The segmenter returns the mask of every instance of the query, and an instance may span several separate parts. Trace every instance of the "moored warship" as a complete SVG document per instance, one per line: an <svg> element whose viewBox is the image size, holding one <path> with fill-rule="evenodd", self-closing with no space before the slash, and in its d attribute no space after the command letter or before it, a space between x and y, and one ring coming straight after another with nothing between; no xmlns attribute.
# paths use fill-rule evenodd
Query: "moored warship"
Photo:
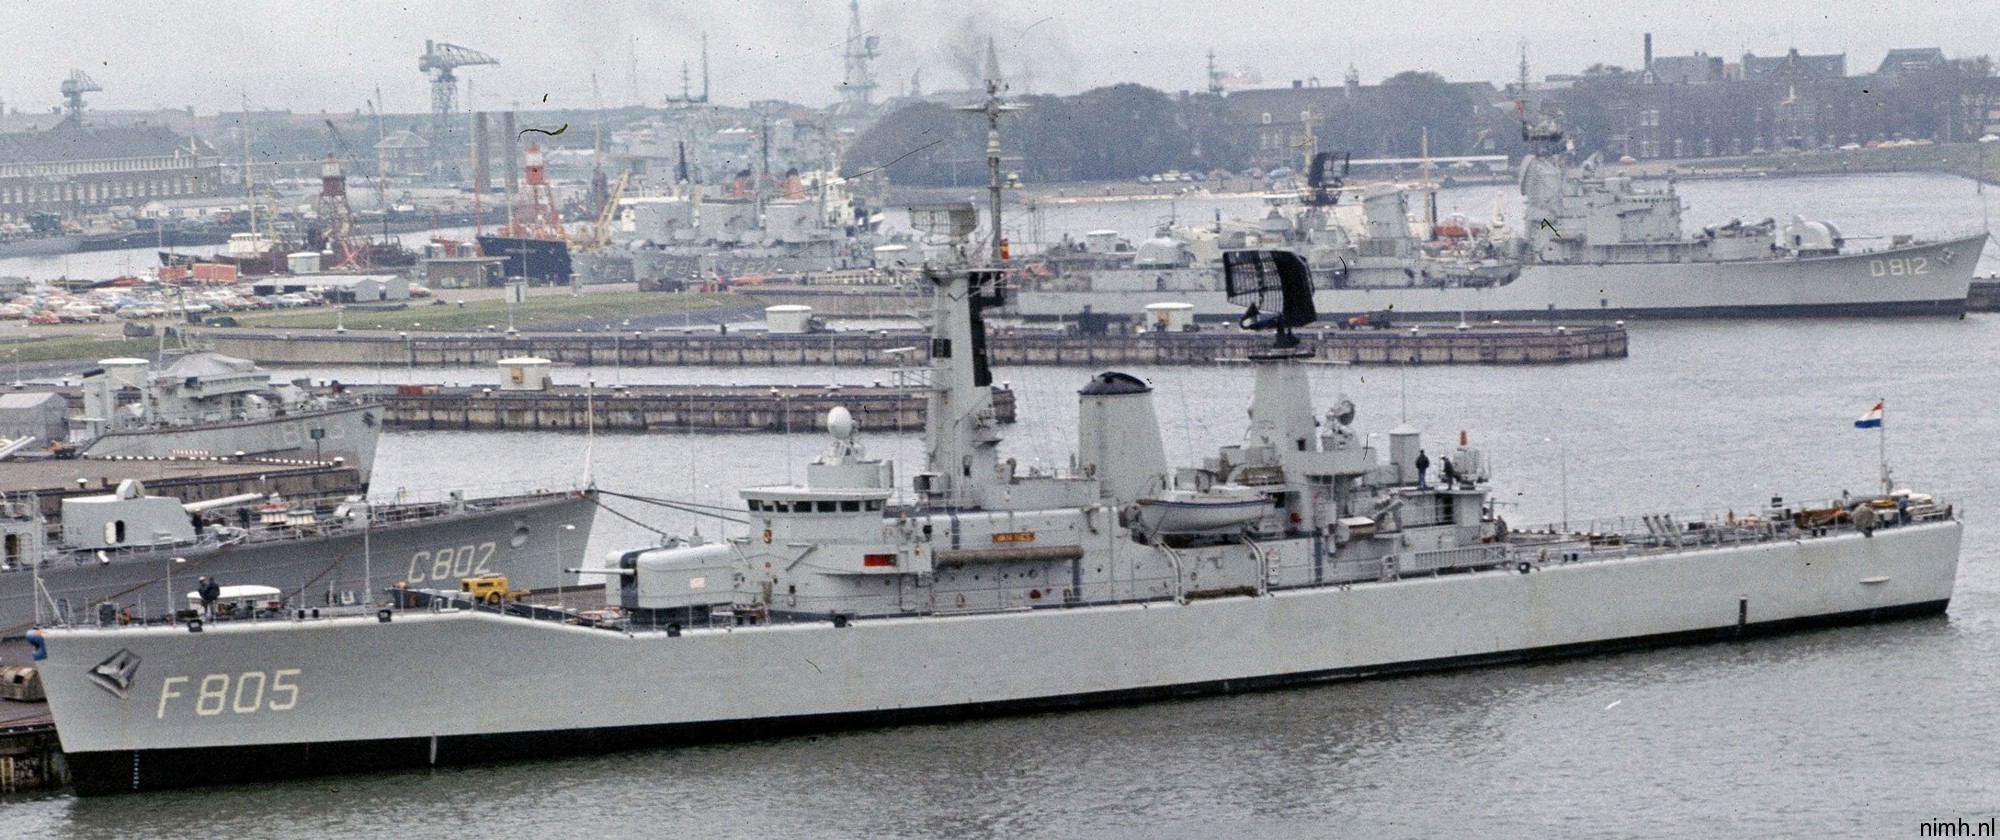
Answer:
<svg viewBox="0 0 2000 840"><path fill-rule="evenodd" d="M33 501L0 501L0 638L18 637L35 625L80 621L148 622L169 616L199 578L277 588L287 602L302 607L362 604L388 584L455 588L463 577L499 575L525 590L555 589L569 579L560 572L580 563L596 509L595 493L554 491L469 499L455 492L438 501L370 502L359 498L287 499L250 495L190 503L148 494L142 482L129 479L107 494L66 498L55 537Z"/></svg>
<svg viewBox="0 0 2000 840"><path fill-rule="evenodd" d="M1571 170L1556 149L1563 135L1550 124L1529 131L1542 150L1523 159L1517 181L1526 212L1519 231L1436 216L1433 191L1386 184L1360 186L1345 184L1339 159L1327 152L1314 156L1303 191L1269 198L1266 217L1232 227L1175 230L1144 242L1115 266L1039 279L1023 291L1015 308L1024 319L1074 319L1083 312L1133 314L1164 299L1189 303L1205 319L1228 319L1235 314L1223 291L1218 255L1226 248L1263 247L1296 250L1314 267L1314 300L1320 313L1359 314L1389 310L1406 319L1821 317L1960 314L1988 235L1984 232L1931 241L1896 235L1884 249L1855 249L1832 223L1799 218L1730 221L1688 233L1683 229L1682 204L1671 183L1651 187L1628 176L1603 173L1595 155Z"/></svg>
<svg viewBox="0 0 2000 840"><path fill-rule="evenodd" d="M87 457L114 458L223 457L264 456L279 452L328 463L336 459L357 469L364 486L369 478L384 410L379 404L339 393L312 393L295 385L271 386L268 374L252 362L212 352L186 353L156 372L145 358L108 358L83 376L83 413L71 421L69 449Z"/></svg>
<svg viewBox="0 0 2000 840"><path fill-rule="evenodd" d="M140 481L126 480L102 495L65 497L53 522L31 494L18 494L0 502L0 638L17 636L38 623L95 617L107 608L119 621L158 619L176 607L173 579L189 585L199 577L278 587L289 601L305 606L364 602L380 584L449 585L466 576L503 575L526 589L554 589L566 581L559 569L579 563L597 504L594 493L550 491L471 499L456 491L434 500L370 501L360 497L282 499L256 494L192 501L151 495ZM209 352L186 353L156 372L145 359L106 359L83 377L83 415L72 419L67 451L122 467L121 460L256 460L276 457L352 468L366 487L385 410L380 404L341 393L313 393L297 385L270 386L267 373L249 361Z"/></svg>
<svg viewBox="0 0 2000 840"><path fill-rule="evenodd" d="M1395 428L1383 453L1351 426L1358 412L1343 398L1320 417L1305 372L1312 353L1291 332L1315 319L1306 262L1287 252L1241 251L1225 255L1227 290L1248 328L1271 331L1274 345L1258 356L1245 437L1195 466L1168 468L1147 384L1123 373L1100 373L1079 391L1077 456L1066 472L1023 471L1001 454L983 350L984 312L1005 302L1000 270L925 269L935 293L925 462L899 495L891 463L869 457L841 410L830 412L831 444L799 484L743 488L745 534L615 554L606 610L513 613L430 592L367 616L213 623L197 634L182 628L59 627L46 630L45 690L79 794L98 794L357 769L454 763L1209 694L1395 672L1484 664L1941 612L1951 599L1962 527L1949 505L1904 489L1848 504L1793 504L1774 497L1753 516L1635 517L1627 529L1511 531L1494 512L1484 453L1462 441L1439 476L1425 469L1420 432ZM962 236L972 229L969 206L915 227ZM424 674L426 696L450 701L410 703L407 686L382 674Z"/></svg>

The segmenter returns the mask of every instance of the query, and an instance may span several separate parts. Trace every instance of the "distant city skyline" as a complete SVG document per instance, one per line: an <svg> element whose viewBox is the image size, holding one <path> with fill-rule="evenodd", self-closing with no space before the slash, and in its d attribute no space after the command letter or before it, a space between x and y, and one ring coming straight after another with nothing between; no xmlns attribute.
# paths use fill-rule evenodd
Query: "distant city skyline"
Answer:
<svg viewBox="0 0 2000 840"><path fill-rule="evenodd" d="M657 105L680 90L684 62L699 92L702 34L708 35L711 99L730 106L769 98L822 107L837 100L849 15L845 0L788 0L740 5L701 0L582 0L562 4L525 0L303 4L223 0L162 0L145 4L79 0L63 4L15 4L1 42L9 59L0 94L8 110L45 114L62 105L58 85L75 67L106 88L85 97L88 109L192 108L204 114L243 108L342 113L365 109L379 87L385 112L420 113L430 110L429 80L416 67L426 39L454 43L493 55L501 64L461 70L460 109ZM1351 64L1368 85L1405 70L1427 70L1455 81L1512 81L1525 39L1533 78L1580 71L1591 64L1640 65L1642 33L1652 32L1656 55L1687 55L1699 50L1733 61L1742 54L1846 53L1850 73L1869 72L1890 48L1936 46L1953 58L1989 54L2000 26L2000 5L1923 1L1828 0L1810 5L1750 0L1693 13L1670 3L1632 11L1581 0L1528 3L1219 4L1182 0L1087 5L1031 0L970 12L959 6L861 0L862 23L880 41L874 70L877 100L903 93L918 72L926 91L963 88L977 69L977 47L993 36L1014 92L1065 94L1127 81L1169 91L1205 89L1209 50L1223 72L1254 69L1268 88L1314 79L1336 86Z"/></svg>

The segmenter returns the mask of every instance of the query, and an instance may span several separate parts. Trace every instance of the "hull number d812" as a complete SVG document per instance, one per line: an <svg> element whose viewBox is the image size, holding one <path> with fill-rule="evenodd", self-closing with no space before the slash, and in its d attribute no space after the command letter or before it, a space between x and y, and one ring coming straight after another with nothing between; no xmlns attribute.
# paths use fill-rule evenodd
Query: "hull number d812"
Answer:
<svg viewBox="0 0 2000 840"><path fill-rule="evenodd" d="M1870 259L1869 264L1870 274L1875 277L1892 276L1925 275L1929 273L1928 257L1914 256L1882 259Z"/></svg>

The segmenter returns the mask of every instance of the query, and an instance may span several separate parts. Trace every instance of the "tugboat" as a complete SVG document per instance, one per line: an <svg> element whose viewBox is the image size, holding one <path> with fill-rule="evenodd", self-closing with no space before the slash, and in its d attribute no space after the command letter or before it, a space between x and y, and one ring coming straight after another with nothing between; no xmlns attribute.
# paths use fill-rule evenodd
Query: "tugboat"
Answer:
<svg viewBox="0 0 2000 840"><path fill-rule="evenodd" d="M172 627L46 629L42 676L78 794L90 795L394 766L424 766L1107 704L1537 658L1943 612L1952 594L1962 527L1949 504L1903 490L1866 502L1865 520L1841 505L1767 504L1755 516L1649 517L1629 532L1511 531L1493 514L1486 458L1469 444L1449 452L1453 467L1442 479L1419 466L1420 432L1397 427L1383 453L1352 428L1356 413L1344 399L1322 419L1315 411L1305 363L1314 354L1292 332L1315 319L1306 262L1286 252L1232 251L1223 259L1241 327L1272 333L1272 347L1254 356L1255 384L1244 438L1197 465L1169 469L1145 382L1117 371L1097 375L1080 389L1077 449L1072 470L1049 474L1002 458L983 347L983 312L1006 300L1000 268L925 268L933 291L925 461L900 492L891 462L870 457L844 410L829 412L830 445L796 484L743 488L744 533L615 554L605 608L586 612L486 605L447 591L400 590L397 604L368 614ZM962 237L974 228L970 206L920 217L916 229ZM432 703L408 704L407 686L382 674L422 674ZM507 679L476 664L506 662Z"/></svg>

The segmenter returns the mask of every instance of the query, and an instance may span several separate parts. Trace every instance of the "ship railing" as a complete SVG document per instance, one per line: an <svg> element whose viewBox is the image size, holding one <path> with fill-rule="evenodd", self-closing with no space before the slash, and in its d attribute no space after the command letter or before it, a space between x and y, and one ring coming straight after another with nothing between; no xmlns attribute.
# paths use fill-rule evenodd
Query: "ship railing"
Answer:
<svg viewBox="0 0 2000 840"><path fill-rule="evenodd" d="M337 515L341 505L367 504L368 519L377 527L432 520L462 511L484 510L571 491L558 489L526 490L511 486L515 492L466 498L448 496L418 500L403 499L395 501L372 499L364 503L354 502L344 495L287 498L290 509L283 522L266 522L255 506L243 505L253 513L247 524L224 511L220 523L205 526L195 543L172 544L175 551L284 540L304 535L325 535L361 529L361 518Z"/></svg>
<svg viewBox="0 0 2000 840"><path fill-rule="evenodd" d="M1656 514L1589 520L1569 528L1553 525L1509 532L1506 542L1515 559L1540 563L1582 561L1709 549L1724 546L1786 540L1805 540L1862 532L1848 512L1868 499L1840 499L1792 505L1774 516L1770 510L1744 515L1733 512L1699 515ZM1948 503L1933 501L1900 507L1879 504L1875 508L1877 520L1870 530L1954 519L1954 507Z"/></svg>
<svg viewBox="0 0 2000 840"><path fill-rule="evenodd" d="M1121 576L1115 580L1088 582L1077 588L1066 580L1053 580L1037 577L993 579L966 586L933 587L905 597L790 594L774 595L765 615L756 617L756 623L815 623L835 614L873 616L945 614L953 615L1023 611L1043 608L1093 606L1175 601L1192 589L1181 577L1171 574ZM757 614L751 597L745 593L745 601L735 609L711 612L709 627L738 626L738 619Z"/></svg>
<svg viewBox="0 0 2000 840"><path fill-rule="evenodd" d="M379 507L394 505L411 505L428 503L452 504L462 499L468 502L478 502L490 500L514 500L534 498L550 494L581 491L581 486L522 481L502 481L477 484L458 485L445 489L400 487L385 491L377 489L369 494L365 501ZM345 501L345 496L327 496L321 502L330 507Z"/></svg>
<svg viewBox="0 0 2000 840"><path fill-rule="evenodd" d="M79 603L60 598L56 607L44 607L43 626L57 626L73 629L116 631L124 629L167 626L191 626L198 621L204 627L220 622L235 625L250 623L297 622L366 617L376 621L378 611L388 606L388 602L335 605L299 604L288 599L282 609L226 610L203 610L176 604L163 609L154 604L142 602L106 611L107 604L98 602Z"/></svg>
<svg viewBox="0 0 2000 840"><path fill-rule="evenodd" d="M1497 544L1477 544L1452 548L1415 552L1407 565L1397 570L1402 574L1421 573L1439 570L1475 568L1497 565L1505 562L1509 556L1508 546Z"/></svg>

